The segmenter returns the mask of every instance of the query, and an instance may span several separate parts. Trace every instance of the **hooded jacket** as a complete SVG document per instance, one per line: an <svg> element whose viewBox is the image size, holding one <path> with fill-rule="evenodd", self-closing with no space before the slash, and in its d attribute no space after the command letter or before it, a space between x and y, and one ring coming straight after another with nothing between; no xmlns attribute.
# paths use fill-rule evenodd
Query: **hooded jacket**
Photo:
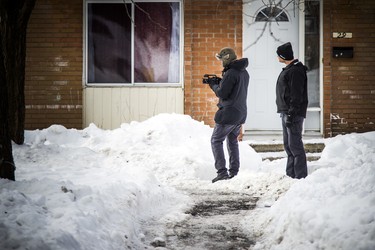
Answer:
<svg viewBox="0 0 375 250"><path fill-rule="evenodd" d="M307 67L300 62L296 59L284 68L283 69L278 78L276 88L276 97L277 113L284 113L289 115L293 117L298 116L306 117L307 105L308 105L307 86L307 77L306 73Z"/></svg>
<svg viewBox="0 0 375 250"><path fill-rule="evenodd" d="M232 62L226 67L224 69L222 75L222 79L219 84L214 85L210 86L216 95L219 99L219 103L217 105L219 109L216 113L214 119L217 124L229 124L233 125L242 124L245 122L247 115L247 95L249 80L250 77L246 69L248 65L248 58L241 58L243 59L236 60Z"/></svg>

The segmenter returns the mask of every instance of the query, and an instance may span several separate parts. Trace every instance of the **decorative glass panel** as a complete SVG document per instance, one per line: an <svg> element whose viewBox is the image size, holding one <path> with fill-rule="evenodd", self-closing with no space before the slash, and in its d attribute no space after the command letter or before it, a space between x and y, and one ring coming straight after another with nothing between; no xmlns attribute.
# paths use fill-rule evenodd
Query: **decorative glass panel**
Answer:
<svg viewBox="0 0 375 250"><path fill-rule="evenodd" d="M305 2L305 63L308 68L308 91L309 107L320 107L320 85L319 87L320 79L319 75L320 73L319 49L320 43L319 27L320 13L320 2L309 0Z"/></svg>
<svg viewBox="0 0 375 250"><path fill-rule="evenodd" d="M265 21L272 22L288 22L289 20L287 15L283 10L279 8L274 6L275 7L267 7L261 10L257 15L255 21L260 22L267 22Z"/></svg>

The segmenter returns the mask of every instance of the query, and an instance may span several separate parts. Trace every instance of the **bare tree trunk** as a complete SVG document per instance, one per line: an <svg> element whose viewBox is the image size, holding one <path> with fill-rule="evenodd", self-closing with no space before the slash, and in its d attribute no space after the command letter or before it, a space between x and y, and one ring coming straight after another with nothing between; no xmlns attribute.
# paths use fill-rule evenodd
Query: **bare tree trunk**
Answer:
<svg viewBox="0 0 375 250"><path fill-rule="evenodd" d="M26 42L26 36L27 24L36 0L0 0L0 99L0 178L6 178L11 180L15 180L15 169L13 157L11 140L13 140L18 144L22 144L24 140L25 101L24 94L25 72Z"/></svg>
<svg viewBox="0 0 375 250"><path fill-rule="evenodd" d="M4 58L3 53L0 53L0 113L0 171L0 178L7 178L5 179L15 180L15 173L14 175L15 170L12 152L12 147L11 140L9 136L8 119L7 120L8 110L8 95L7 86L5 76Z"/></svg>

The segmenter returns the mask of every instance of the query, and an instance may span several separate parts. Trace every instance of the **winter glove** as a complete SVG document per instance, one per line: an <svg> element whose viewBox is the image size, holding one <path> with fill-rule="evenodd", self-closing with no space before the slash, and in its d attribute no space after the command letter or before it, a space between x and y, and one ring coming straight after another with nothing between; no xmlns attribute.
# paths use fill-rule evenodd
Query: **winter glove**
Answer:
<svg viewBox="0 0 375 250"><path fill-rule="evenodd" d="M214 91L215 91L215 90L218 86L218 84L213 83L209 83L210 88Z"/></svg>
<svg viewBox="0 0 375 250"><path fill-rule="evenodd" d="M218 87L222 79L223 78L217 77L214 78L213 77L209 83L210 88L215 92L215 91Z"/></svg>
<svg viewBox="0 0 375 250"><path fill-rule="evenodd" d="M293 117L291 115L287 115L286 122L285 123L286 127L290 128L291 126L292 128L293 122Z"/></svg>

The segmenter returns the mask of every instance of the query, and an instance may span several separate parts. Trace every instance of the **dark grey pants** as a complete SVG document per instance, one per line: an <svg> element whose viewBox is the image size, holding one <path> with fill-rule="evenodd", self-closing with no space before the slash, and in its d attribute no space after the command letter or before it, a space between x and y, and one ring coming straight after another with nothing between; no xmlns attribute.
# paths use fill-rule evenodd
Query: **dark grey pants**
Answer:
<svg viewBox="0 0 375 250"><path fill-rule="evenodd" d="M293 118L293 123L292 127L288 128L285 126L287 115L285 114L281 114L283 131L283 138L284 148L287 154L288 158L287 157L286 175L290 176L290 177L299 179L307 177L307 168L306 155L303 144L302 139L302 133L303 127L304 117L298 116Z"/></svg>
<svg viewBox="0 0 375 250"><path fill-rule="evenodd" d="M223 146L223 141L226 139L228 154L229 152L229 170L230 174L235 175L238 173L240 165L239 152L238 141L238 137L240 133L241 128L241 124L237 125L214 124L215 125L211 139L211 146L215 161L215 167L217 171L218 175L227 173L226 163Z"/></svg>

